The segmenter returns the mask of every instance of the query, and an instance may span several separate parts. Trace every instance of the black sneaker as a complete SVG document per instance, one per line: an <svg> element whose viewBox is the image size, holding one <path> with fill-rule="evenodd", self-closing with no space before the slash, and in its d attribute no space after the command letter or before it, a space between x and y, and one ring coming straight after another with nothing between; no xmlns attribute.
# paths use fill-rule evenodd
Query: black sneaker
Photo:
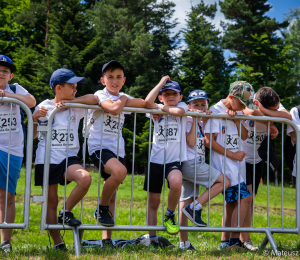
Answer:
<svg viewBox="0 0 300 260"><path fill-rule="evenodd" d="M109 206L100 206L99 204L99 219L98 217L99 222L101 225L109 227L114 226L114 221L112 217L112 213L109 210ZM97 218L98 212L98 208L95 209L94 216L96 220Z"/></svg>
<svg viewBox="0 0 300 260"><path fill-rule="evenodd" d="M81 222L77 219L76 219L71 211L67 211L69 212L65 212L65 219L64 224L66 224L70 226L77 226L81 225ZM63 212L61 213L59 213L58 219L58 223L61 224L63 224Z"/></svg>
<svg viewBox="0 0 300 260"><path fill-rule="evenodd" d="M190 242L190 246L186 248L186 250L193 251L197 251L192 245Z"/></svg>
<svg viewBox="0 0 300 260"><path fill-rule="evenodd" d="M158 242L154 240L151 240L150 243L149 247L155 249L157 249L162 248L161 244Z"/></svg>
<svg viewBox="0 0 300 260"><path fill-rule="evenodd" d="M114 246L111 239L102 239L102 248L106 249L109 248L114 248Z"/></svg>
<svg viewBox="0 0 300 260"><path fill-rule="evenodd" d="M12 252L12 247L10 241L5 241L0 244L0 248L2 249L4 253L8 253Z"/></svg>
<svg viewBox="0 0 300 260"><path fill-rule="evenodd" d="M66 246L64 242L63 244L61 244L54 246L55 250L60 251L68 251Z"/></svg>

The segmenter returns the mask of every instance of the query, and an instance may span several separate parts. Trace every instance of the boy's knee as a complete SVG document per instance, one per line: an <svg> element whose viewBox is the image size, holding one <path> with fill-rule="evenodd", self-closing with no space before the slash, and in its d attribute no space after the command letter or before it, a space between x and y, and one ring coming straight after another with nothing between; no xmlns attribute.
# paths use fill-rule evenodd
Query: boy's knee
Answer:
<svg viewBox="0 0 300 260"><path fill-rule="evenodd" d="M125 166L121 165L124 167L117 167L112 171L111 176L115 179L121 183L126 177L127 173L127 168L126 170Z"/></svg>
<svg viewBox="0 0 300 260"><path fill-rule="evenodd" d="M150 200L149 201L149 207L153 210L158 210L160 203L160 197L158 198L153 198Z"/></svg>
<svg viewBox="0 0 300 260"><path fill-rule="evenodd" d="M91 184L92 179L90 174L87 172L85 173L84 173L79 183L83 189L89 189L89 188Z"/></svg>
<svg viewBox="0 0 300 260"><path fill-rule="evenodd" d="M178 179L180 178L176 179L173 179L170 183L170 189L176 192L181 191L182 183L182 179Z"/></svg>

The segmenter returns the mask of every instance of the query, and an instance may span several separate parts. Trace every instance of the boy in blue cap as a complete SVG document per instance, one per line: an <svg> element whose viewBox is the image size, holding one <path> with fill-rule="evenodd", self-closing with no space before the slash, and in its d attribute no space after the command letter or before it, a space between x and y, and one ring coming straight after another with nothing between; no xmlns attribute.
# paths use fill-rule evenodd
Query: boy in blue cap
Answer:
<svg viewBox="0 0 300 260"><path fill-rule="evenodd" d="M6 223L14 223L15 217L15 200L16 188L23 159L24 137L21 124L22 122L19 105L12 104L12 114L10 114L10 103L0 103L0 115L1 119L0 132L0 223L4 222L5 209L7 169L9 142L9 131L6 130L6 124L12 117L10 148L9 178L8 185L7 210L6 219ZM16 67L11 59L4 55L0 54L0 97L8 97L18 99L25 103L30 108L35 105L35 98L26 90L18 84L10 85L7 83L13 78ZM12 229L1 229L1 243L0 248L5 252L9 252L13 249L10 242L12 234Z"/></svg>
<svg viewBox="0 0 300 260"><path fill-rule="evenodd" d="M165 164L165 179L167 179L170 189L168 197L168 204L165 216L164 223L169 234L174 235L179 232L179 227L176 221L174 213L181 193L182 175L180 162L186 160L186 138L185 133L186 121L186 117L181 118L184 113L188 111L188 106L183 102L179 102L182 100L181 89L178 83L170 80L170 76L164 76L161 80L150 92L145 100L147 108L157 108L169 114L163 115L158 119L154 121L153 141L150 159L150 172L146 174L144 184L144 190L148 191L148 174L149 176L149 196L148 221L148 225L157 225L157 213L160 202L160 198L164 180L164 162ZM154 247L159 247L156 231L149 231L151 243ZM155 100L158 95L159 101L163 104L155 104Z"/></svg>
<svg viewBox="0 0 300 260"><path fill-rule="evenodd" d="M51 224L64 223L71 226L77 226L81 224L79 220L75 218L71 211L76 205L86 194L91 184L91 175L83 168L77 155L79 150L78 129L79 121L85 116L85 109L71 108L71 117L68 109L57 112L54 117L52 124L52 138L50 154L49 185L48 195L47 224ZM33 121L38 122L50 116L52 110L56 107L63 107L67 102L78 103L82 103L90 105L94 105L98 103L98 98L91 93L82 97L74 98L77 91L77 83L83 83L87 80L83 77L78 77L70 70L62 68L55 71L52 75L50 81L50 86L56 95L53 100L46 99L37 106L33 114ZM58 189L58 184L64 185L65 181L65 174L67 147L69 142L67 176L67 184L74 180L77 184L70 194L63 209L59 213L58 221L57 222ZM46 141L44 137L39 143L36 153L35 166L35 186L43 186L45 147ZM66 246L62 240L58 230L51 230L50 234L54 242L55 249L65 250ZM34 138L38 137L37 125L34 125ZM68 126L70 123L70 130L68 139ZM65 218L63 219L63 213L65 210Z"/></svg>
<svg viewBox="0 0 300 260"><path fill-rule="evenodd" d="M195 220L194 224L201 227L205 227L206 223L201 218L202 206L209 201L208 188L210 183L211 187L210 192L210 198L212 199L223 191L224 183L224 176L219 171L205 163L205 135L204 130L208 118L206 117L197 119L189 116L187 119L186 133L187 149L187 161L182 162L182 175L183 173L182 190L180 200L180 220L179 222L180 226L188 226L188 219L193 222L194 210L195 207ZM190 111L202 113L205 112L209 115L211 112L208 108L209 99L205 91L199 90L194 90L189 94L187 102ZM180 249L195 250L188 240L188 232L182 231L179 233L180 243ZM193 202L194 197L195 167L195 155L196 157L196 187L195 196L197 199ZM225 190L231 185L229 180L226 176L225 181ZM207 189L198 197L200 185ZM195 138L196 126L197 124L197 138ZM209 184L209 177L211 171L211 179ZM195 145L196 147L196 155L195 152Z"/></svg>

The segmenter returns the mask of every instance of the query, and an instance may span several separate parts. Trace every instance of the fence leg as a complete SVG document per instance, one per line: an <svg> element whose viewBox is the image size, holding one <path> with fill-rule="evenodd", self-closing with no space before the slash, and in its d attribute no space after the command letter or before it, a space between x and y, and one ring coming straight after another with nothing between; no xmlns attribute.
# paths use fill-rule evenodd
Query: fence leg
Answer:
<svg viewBox="0 0 300 260"><path fill-rule="evenodd" d="M81 244L83 236L84 230L79 230L79 240L80 244Z"/></svg>
<svg viewBox="0 0 300 260"><path fill-rule="evenodd" d="M80 243L79 232L77 227L74 227L73 230L74 247L75 251L75 254L78 258L81 254L80 247Z"/></svg>
<svg viewBox="0 0 300 260"><path fill-rule="evenodd" d="M267 234L264 239L259 248L259 250L263 250L265 248L269 241L268 238Z"/></svg>
<svg viewBox="0 0 300 260"><path fill-rule="evenodd" d="M270 244L275 255L278 256L278 252L276 243L273 237L271 232L270 231L266 231L266 236L263 241L259 249L259 250L263 250L266 246L269 241L270 243Z"/></svg>

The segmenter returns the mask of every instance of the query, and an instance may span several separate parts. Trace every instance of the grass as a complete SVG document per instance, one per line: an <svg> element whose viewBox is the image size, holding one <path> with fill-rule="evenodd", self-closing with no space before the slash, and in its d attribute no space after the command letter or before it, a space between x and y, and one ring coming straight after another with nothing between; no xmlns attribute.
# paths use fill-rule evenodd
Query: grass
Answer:
<svg viewBox="0 0 300 260"><path fill-rule="evenodd" d="M50 242L47 231L40 231L40 221L41 207L40 203L31 203L30 208L30 219L29 230L14 230L12 240L14 251L9 257L13 259L75 259L73 245L73 236L71 231L61 231L63 238L69 249L69 253L56 252ZM260 252L254 253L242 251L230 250L219 251L216 249L220 241L221 233L205 232L189 232L189 239L198 251L192 257L197 259L201 258L230 259L234 258L247 259L264 259L266 253L272 258L271 246L267 245L266 252ZM191 252L183 252L177 249L156 250L152 252L149 248L137 247L131 247L124 250L119 249L112 251L108 250L90 249L83 249L81 259L96 259L100 258L119 259L172 259L176 258L183 259L187 259L191 258ZM134 176L133 201L133 225L146 225L146 210L147 194L143 189L144 176ZM131 183L132 175L128 175L118 191L117 203L116 222L119 225L130 225L130 217ZM93 216L94 210L97 205L98 187L98 173L92 172L92 185L83 201L83 224L95 224L95 220ZM270 186L269 191L269 205L270 209L269 218L270 227L281 227L281 187ZM284 187L284 194L283 227L288 228L294 228L296 223L295 220L295 189L288 187ZM259 188L257 197L255 201L255 227L265 227L267 224L267 187L264 185ZM296 251L300 251L299 235L291 234L274 234L275 240L280 250ZM223 211L223 196L219 195L211 201L210 226L221 226ZM23 218L23 205L25 181L24 178L24 170L22 170L18 184L16 200L16 207L17 211L16 222L21 222ZM132 239L146 233L139 231L115 231L112 238L117 238ZM84 235L83 239L101 239L102 231L84 231ZM178 236L171 236L164 232L158 232L158 235L165 237L178 248L179 244ZM259 245L262 241L265 235L263 234L254 233L250 235L255 245ZM31 195L41 195L41 187L34 187L34 175L32 175ZM59 210L63 204L64 189L60 186L59 191L60 202ZM80 218L80 203L72 211L76 217ZM158 214L158 225L162 225L162 211L160 207ZM208 213L207 215L208 208L205 204L203 212L203 219L207 221ZM68 195L76 184L72 183L67 186L67 193ZM8 257L0 253L0 259ZM291 259L295 256L289 255L288 258ZM167 198L168 191L166 191L165 198Z"/></svg>

